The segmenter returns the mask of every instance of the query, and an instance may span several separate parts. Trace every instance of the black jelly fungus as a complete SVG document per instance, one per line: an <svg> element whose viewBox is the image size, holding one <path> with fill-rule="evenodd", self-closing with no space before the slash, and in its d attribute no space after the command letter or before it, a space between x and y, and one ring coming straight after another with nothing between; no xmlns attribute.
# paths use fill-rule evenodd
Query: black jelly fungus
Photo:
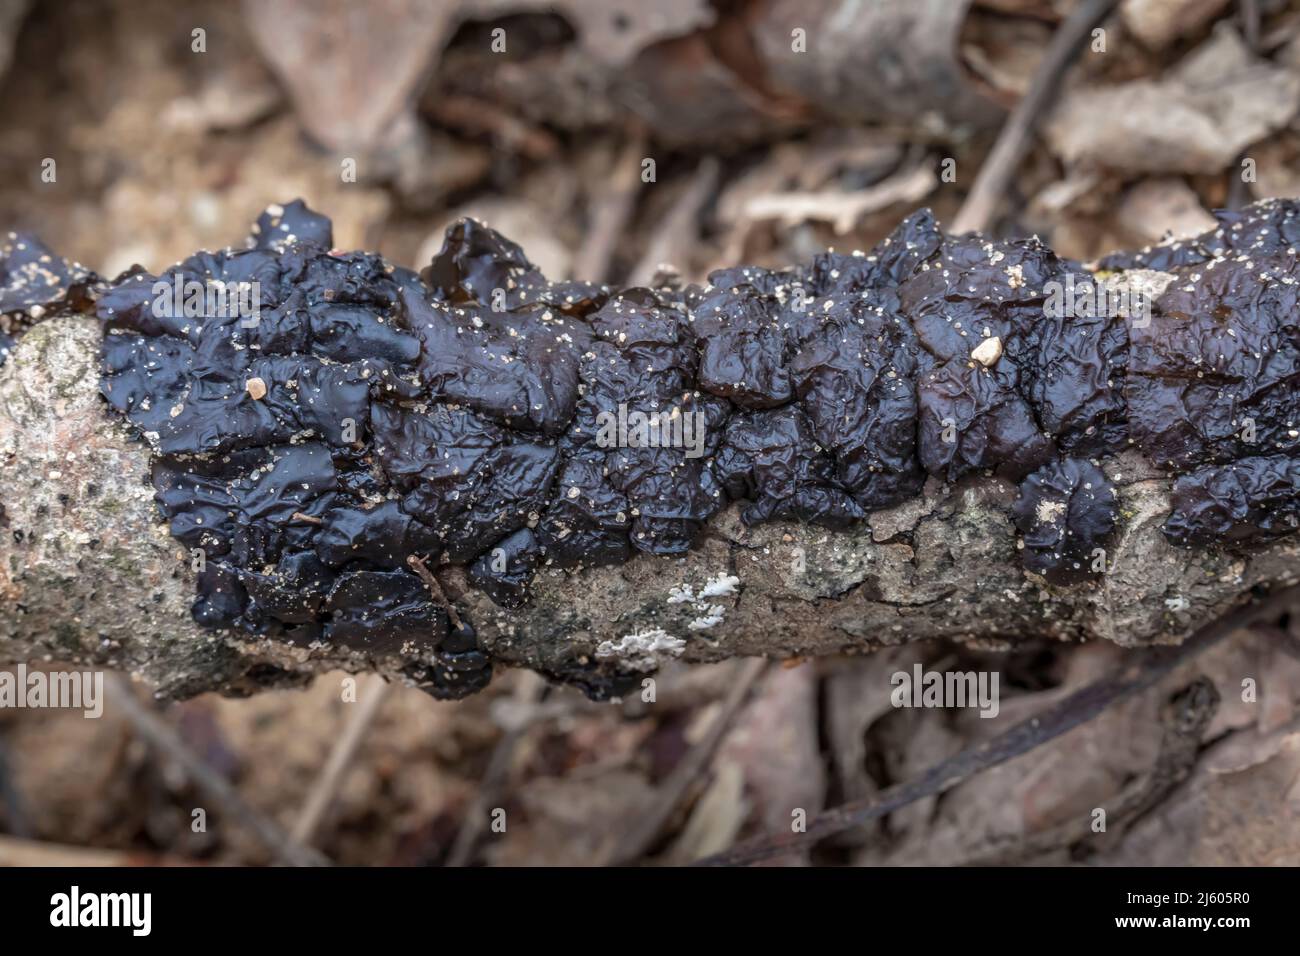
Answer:
<svg viewBox="0 0 1300 956"><path fill-rule="evenodd" d="M1106 572L1106 554L1102 546L1115 527L1118 508L1115 487L1099 468L1086 460L1065 458L1048 463L1025 478L1013 510L1014 519L1023 541L1022 559L1025 567L1058 584L1070 584Z"/></svg>
<svg viewBox="0 0 1300 956"><path fill-rule="evenodd" d="M330 220L296 201L263 212L244 248L199 253L156 276L137 268L107 283L13 235L0 253L0 358L24 326L51 309L94 307L104 329L102 395L152 444L155 496L177 539L204 556L193 615L203 624L402 657L407 678L438 696L462 697L488 682L493 667L472 622L461 620L407 560L465 565L469 581L506 609L522 605L538 572L622 563L638 552L672 556L693 547L711 517L734 500L746 524L788 519L846 528L918 494L928 476L950 482L988 472L1022 483L1012 515L1022 536L1024 566L1058 584L1085 584L1117 519L1115 489L1089 457L1136 446L1158 466L1179 472L1165 534L1177 545L1238 547L1293 531L1300 513L1295 452L1300 436L1300 316L1295 249L1300 230L1296 203L1275 200L1219 216L1219 228L1201 237L1103 260L1104 270L1159 268L1172 273L1166 290L1137 318L1097 306L1062 311L1053 296L1067 284L1097 292L1105 276L1058 257L1037 239L1006 241L944 234L927 209L913 214L870 252L823 252L805 269L732 268L714 272L704 287L622 290L546 278L513 242L473 219L449 227L442 249L419 275L366 252L334 251ZM607 662L572 666L549 674L601 697L634 685L634 676Z"/></svg>
<svg viewBox="0 0 1300 956"><path fill-rule="evenodd" d="M1163 528L1166 537L1176 545L1201 547L1263 543L1294 532L1300 525L1300 461L1283 455L1244 458L1227 464L1203 466L1178 477L1174 483L1172 495L1173 509Z"/></svg>

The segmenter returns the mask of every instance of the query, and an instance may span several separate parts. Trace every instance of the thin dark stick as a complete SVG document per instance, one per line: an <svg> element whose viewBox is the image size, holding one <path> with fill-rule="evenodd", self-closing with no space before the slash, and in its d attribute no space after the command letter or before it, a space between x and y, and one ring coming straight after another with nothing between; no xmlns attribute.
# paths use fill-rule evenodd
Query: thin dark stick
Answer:
<svg viewBox="0 0 1300 956"><path fill-rule="evenodd" d="M891 787L867 799L841 805L815 817L804 832L761 836L699 861L695 865L744 865L802 849L827 837L877 819L925 797L942 793L971 777L1021 755L1096 717L1111 705L1153 685L1177 667L1235 631L1300 600L1300 585L1291 585L1252 605L1244 606L1199 629L1181 645L1141 652L1111 675L1086 686L1037 715L1019 723L997 737L967 749L933 767L912 780Z"/></svg>
<svg viewBox="0 0 1300 956"><path fill-rule="evenodd" d="M1004 124L988 157L976 176L974 184L952 224L951 231L955 234L984 230L988 227L1022 158L1030 137L1040 118L1055 97L1062 75L1094 28L1108 16L1119 0L1085 0L1057 29L1028 89Z"/></svg>
<svg viewBox="0 0 1300 956"><path fill-rule="evenodd" d="M462 867L469 864L483 832L491 804L505 786L516 750L534 722L531 718L505 730L493 751L475 796L465 814L445 865L449 867ZM523 672L514 696L516 701L526 706L532 706L539 702L547 691L547 685L541 677L533 673Z"/></svg>
<svg viewBox="0 0 1300 956"><path fill-rule="evenodd" d="M0 738L0 803L4 808L9 832L13 837L30 838L34 836L34 830L30 824L25 802L15 780L12 761L8 746L4 740Z"/></svg>
<svg viewBox="0 0 1300 956"><path fill-rule="evenodd" d="M607 191L592 201L594 208L585 240L575 260L573 276L595 282L607 281L610 266L619 236L623 233L636 207L640 183L641 157L645 156L645 139L637 133L617 155Z"/></svg>
<svg viewBox="0 0 1300 956"><path fill-rule="evenodd" d="M295 842L275 823L247 803L232 784L190 750L172 727L138 700L125 680L114 674L106 674L106 682L116 703L138 734L152 746L180 765L198 788L219 805L235 821L241 823L258 837L281 862L296 866L328 865L328 859L316 851Z"/></svg>
<svg viewBox="0 0 1300 956"><path fill-rule="evenodd" d="M762 658L747 661L741 666L736 680L705 734L679 762L652 797L653 805L635 818L631 827L622 837L612 855L612 862L616 865L632 863L649 850L685 796L691 785L708 767L728 728L748 698L751 691L768 666L768 662Z"/></svg>
<svg viewBox="0 0 1300 956"><path fill-rule="evenodd" d="M313 785L301 811L290 832L291 838L304 845L310 845L321 823L352 768L352 763L390 690L390 685L376 673L367 676L358 694L360 703L349 716L342 733L335 743L324 766Z"/></svg>

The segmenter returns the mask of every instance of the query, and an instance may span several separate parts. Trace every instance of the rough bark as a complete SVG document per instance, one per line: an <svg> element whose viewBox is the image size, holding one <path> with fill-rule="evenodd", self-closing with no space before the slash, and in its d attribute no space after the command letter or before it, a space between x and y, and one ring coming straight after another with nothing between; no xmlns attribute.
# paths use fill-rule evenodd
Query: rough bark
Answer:
<svg viewBox="0 0 1300 956"><path fill-rule="evenodd" d="M997 478L974 477L948 487L932 478L921 497L872 516L870 527L842 533L787 522L744 528L734 506L715 518L699 547L683 558L639 557L621 566L576 572L540 571L527 606L507 612L462 583L461 601L497 662L556 674L644 672L668 656L699 662L746 654L783 657L853 652L909 641L948 637L996 646L1041 636L1067 640L1103 639L1126 645L1174 643L1258 587L1293 583L1300 575L1295 536L1245 556L1174 548L1161 535L1172 480L1127 453L1102 463L1120 492L1120 523L1108 550L1109 571L1098 582L1058 589L1022 569L1009 511L1016 488ZM107 412L97 391L100 332L93 318L53 318L30 329L0 374L0 570L0 664L40 660L136 671L169 698L213 690L236 694L300 681L327 669L372 670L396 678L403 661L332 648L298 648L244 634L201 630L190 619L194 583L187 556L159 521L148 476L149 450ZM725 574L739 579L731 592L694 601L672 600L688 584L696 595Z"/></svg>

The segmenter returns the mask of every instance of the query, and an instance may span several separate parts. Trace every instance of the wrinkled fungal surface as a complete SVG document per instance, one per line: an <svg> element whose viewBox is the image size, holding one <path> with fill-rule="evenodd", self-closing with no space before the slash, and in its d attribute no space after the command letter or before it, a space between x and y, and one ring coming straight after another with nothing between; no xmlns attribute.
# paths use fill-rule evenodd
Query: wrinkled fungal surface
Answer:
<svg viewBox="0 0 1300 956"><path fill-rule="evenodd" d="M1117 512L1116 488L1097 466L1085 460L1066 458L1049 462L1029 475L1020 486L1020 494L1013 508L1015 524L1022 535L1022 559L1026 569L1041 574L1053 583L1068 585L1104 573L1106 554L1102 546L1115 527Z"/></svg>
<svg viewBox="0 0 1300 956"><path fill-rule="evenodd" d="M1268 541L1294 532L1300 525L1300 461L1283 455L1247 457L1226 465L1202 467L1179 477L1173 485L1173 512L1163 528L1167 538L1177 545L1205 547L1230 545L1234 543Z"/></svg>
<svg viewBox="0 0 1300 956"><path fill-rule="evenodd" d="M824 252L804 269L733 268L713 273L704 287L621 290L546 279L515 244L474 220L453 224L440 253L418 274L368 253L332 250L330 221L297 202L263 212L244 248L199 253L156 276L137 269L107 282L59 260L32 240L10 239L0 263L0 302L10 336L49 310L91 301L104 329L102 396L152 446L155 498L198 573L197 621L295 643L401 657L405 675L437 696L456 697L484 687L493 666L440 574L449 563L504 609L525 604L536 571L620 564L636 554L679 555L698 542L712 517L734 500L746 524L787 519L843 529L918 495L927 479L957 484L970 476L999 475L1020 486L1012 508L1024 567L1056 587L1096 588L1107 543L1121 520L1115 489L1100 467L1119 450L1136 447L1175 482L1164 534L1176 546L1243 549L1293 531L1300 515L1300 312L1297 308L1297 204L1274 200L1220 216L1220 228L1200 238L1106 258L1097 272L1060 258L1036 239L1001 241L944 235L928 210L913 214L871 252ZM1135 269L1161 269L1168 284L1140 309L1114 307L1102 285ZM599 696L618 689L606 672L581 663L556 676Z"/></svg>
<svg viewBox="0 0 1300 956"><path fill-rule="evenodd" d="M22 332L32 324L52 315L86 310L91 306L86 292L94 277L89 271L54 254L34 235L12 232L0 238L0 366L7 360L10 350Z"/></svg>

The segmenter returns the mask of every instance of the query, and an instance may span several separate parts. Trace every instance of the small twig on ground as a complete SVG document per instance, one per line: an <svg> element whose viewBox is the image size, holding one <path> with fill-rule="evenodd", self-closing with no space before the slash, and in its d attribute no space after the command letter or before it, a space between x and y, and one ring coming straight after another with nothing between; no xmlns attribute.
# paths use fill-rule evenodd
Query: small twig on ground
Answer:
<svg viewBox="0 0 1300 956"><path fill-rule="evenodd" d="M140 702L125 679L115 674L106 674L106 684L112 698L139 735L156 749L181 766L195 785L233 821L243 825L258 837L280 862L296 866L328 865L328 859L316 851L294 841L275 823L246 802L231 783L192 752L172 727Z"/></svg>
<svg viewBox="0 0 1300 956"><path fill-rule="evenodd" d="M707 156L699 164L690 183L676 200L655 229L644 254L629 275L627 285L640 286L649 284L663 263L685 255L697 234L699 213L712 194L719 176L719 164L713 156ZM685 262L673 262L684 269Z"/></svg>
<svg viewBox="0 0 1300 956"><path fill-rule="evenodd" d="M1084 0L1056 31L1028 89L1004 124L993 147L976 177L973 185L951 226L952 233L959 234L983 230L988 227L1022 158L1030 137L1046 109L1054 99L1063 73L1093 30L1111 13L1119 0Z"/></svg>
<svg viewBox="0 0 1300 956"><path fill-rule="evenodd" d="M491 804L497 797L506 781L516 748L535 720L528 719L506 729L493 751L475 796L465 814L445 865L449 867L462 867L469 863L482 833ZM514 696L517 703L527 707L541 701L548 687L540 676L530 672L521 672Z"/></svg>
<svg viewBox="0 0 1300 956"><path fill-rule="evenodd" d="M1252 605L1241 607L1199 629L1181 645L1136 652L1135 657L1111 675L1094 682L994 738L967 749L906 782L888 788L867 799L848 803L824 812L809 822L805 832L762 836L700 861L695 865L743 865L801 850L827 837L884 816L925 797L942 793L983 771L1013 759L1089 721L1111 705L1153 685L1173 669L1234 632L1296 603L1300 596L1300 585L1289 586Z"/></svg>
<svg viewBox="0 0 1300 956"><path fill-rule="evenodd" d="M609 266L619 238L622 235L635 207L640 181L641 159L645 154L645 139L636 134L619 154L607 188L596 193L592 198L593 209L584 241L574 261L573 275L577 278L599 283L608 280Z"/></svg>
<svg viewBox="0 0 1300 956"><path fill-rule="evenodd" d="M352 766L352 762L389 692L390 686L380 675L372 674L366 677L358 689L358 707L351 712L342 734L336 742L321 772L314 783L299 815L290 832L291 839L305 845L310 845L320 824Z"/></svg>
<svg viewBox="0 0 1300 956"><path fill-rule="evenodd" d="M746 660L740 667L734 683L702 738L687 752L652 796L653 805L637 816L630 829L622 836L611 856L611 863L615 865L629 864L639 859L652 847L691 787L707 769L732 722L748 699L750 693L768 666L767 659Z"/></svg>
<svg viewBox="0 0 1300 956"><path fill-rule="evenodd" d="M1241 23L1241 30L1243 38L1249 48L1256 53L1260 53L1261 37L1261 15L1258 0L1238 0L1238 11Z"/></svg>
<svg viewBox="0 0 1300 956"><path fill-rule="evenodd" d="M6 823L10 834L22 838L32 837L35 833L31 826L22 795L15 782L13 771L13 765L8 746L4 740L0 738L0 804L4 809Z"/></svg>
<svg viewBox="0 0 1300 956"><path fill-rule="evenodd" d="M323 525L323 519L300 512L294 512L291 516L292 520L300 521L318 526Z"/></svg>
<svg viewBox="0 0 1300 956"><path fill-rule="evenodd" d="M546 129L529 124L489 101L469 96L442 95L431 100L433 118L443 124L472 135L487 135L504 150L517 152L531 160L544 161L553 157L559 150L559 141Z"/></svg>
<svg viewBox="0 0 1300 956"><path fill-rule="evenodd" d="M934 189L938 179L930 165L923 163L900 171L876 184L851 192L834 189L763 194L752 198L743 206L743 216L747 222L775 220L787 227L810 221L827 222L838 236L851 231L868 215L899 203L913 204L920 201Z"/></svg>
<svg viewBox="0 0 1300 956"><path fill-rule="evenodd" d="M956 865L971 866L1010 865L1027 862L1045 854L1066 849L1091 837L1093 851L1118 844L1133 828L1191 775L1202 747L1203 735L1218 709L1219 696L1212 681L1201 675L1165 702L1161 708L1162 738L1155 762L1149 770L1127 784L1113 797L1107 797L1107 830L1095 833L1091 815L1073 819L1044 830L1027 834L1010 845L991 848L960 860Z"/></svg>

